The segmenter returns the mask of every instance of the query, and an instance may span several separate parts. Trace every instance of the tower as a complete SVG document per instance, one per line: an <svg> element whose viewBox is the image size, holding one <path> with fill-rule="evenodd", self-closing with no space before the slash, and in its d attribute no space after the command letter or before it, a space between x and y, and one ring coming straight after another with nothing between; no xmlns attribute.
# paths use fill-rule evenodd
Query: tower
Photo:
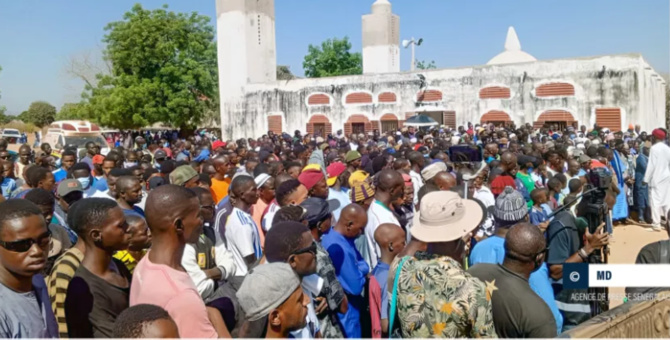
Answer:
<svg viewBox="0 0 670 340"><path fill-rule="evenodd" d="M363 74L380 73L400 72L399 49L399 17L393 14L391 6L388 0L377 0L372 6L371 14L363 15L362 20L363 70Z"/></svg>
<svg viewBox="0 0 670 340"><path fill-rule="evenodd" d="M231 119L230 115L243 114L235 109L244 91L245 85L253 83L266 83L276 81L276 50L274 0L216 0L217 20L217 51L221 113L221 127L225 135L226 129L231 130L226 125Z"/></svg>

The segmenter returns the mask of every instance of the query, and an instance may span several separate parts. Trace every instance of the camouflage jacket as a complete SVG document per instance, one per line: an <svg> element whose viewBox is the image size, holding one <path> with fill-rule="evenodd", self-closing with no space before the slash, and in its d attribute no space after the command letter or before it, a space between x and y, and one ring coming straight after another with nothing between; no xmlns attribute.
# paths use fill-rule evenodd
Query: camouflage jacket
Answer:
<svg viewBox="0 0 670 340"><path fill-rule="evenodd" d="M497 337L494 326L491 307L491 297L494 287L489 287L463 270L460 264L449 257L416 253L415 256L405 261L400 274L398 286L397 313L404 338L414 338L442 337L451 338L493 338ZM398 261L394 261L389 273L396 273Z"/></svg>

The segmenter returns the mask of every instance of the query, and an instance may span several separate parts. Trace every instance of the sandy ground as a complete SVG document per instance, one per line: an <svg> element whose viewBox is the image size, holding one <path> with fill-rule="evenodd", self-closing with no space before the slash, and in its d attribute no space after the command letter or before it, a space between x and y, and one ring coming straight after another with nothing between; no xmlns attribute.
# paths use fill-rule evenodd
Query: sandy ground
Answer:
<svg viewBox="0 0 670 340"><path fill-rule="evenodd" d="M609 263L624 264L630 264L634 263L639 250L644 246L650 243L669 238L666 232L651 232L642 227L633 225L627 226L617 226L614 230L614 237L611 242ZM623 294L625 288L613 288L609 291L613 294ZM612 308L619 305L623 302L620 298L609 302ZM35 137L32 133L28 135L28 144L32 146ZM19 144L11 144L8 148L18 152Z"/></svg>
<svg viewBox="0 0 670 340"><path fill-rule="evenodd" d="M634 263L638 253L642 247L650 243L666 239L668 239L668 235L665 231L661 232L654 232L642 227L634 225L626 226L615 226L613 233L614 237L611 241L609 263L618 264L630 264ZM611 288L610 293L619 295L624 293L625 288ZM610 307L612 308L623 303L622 299L610 300Z"/></svg>

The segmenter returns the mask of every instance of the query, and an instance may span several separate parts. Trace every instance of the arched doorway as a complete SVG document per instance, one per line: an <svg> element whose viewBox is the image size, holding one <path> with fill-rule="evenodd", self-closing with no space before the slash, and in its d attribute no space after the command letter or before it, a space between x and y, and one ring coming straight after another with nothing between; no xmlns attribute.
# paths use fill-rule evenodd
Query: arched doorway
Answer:
<svg viewBox="0 0 670 340"><path fill-rule="evenodd" d="M481 120L481 124L493 124L497 127L502 126L507 126L511 124L512 120L510 116L506 112L498 110L492 110L482 115Z"/></svg>
<svg viewBox="0 0 670 340"><path fill-rule="evenodd" d="M393 114L388 113L383 115L380 119L381 123L381 133L389 132L389 131L393 132L397 131L397 130L399 126L399 121L397 117Z"/></svg>
<svg viewBox="0 0 670 340"><path fill-rule="evenodd" d="M542 128L544 124L555 125L560 129L564 129L568 126L575 126L577 123L577 121L570 112L563 110L547 110L542 113L533 124L533 127L536 129Z"/></svg>
<svg viewBox="0 0 670 340"><path fill-rule="evenodd" d="M353 133L359 134L363 133L364 134L373 130L372 125L368 117L363 114L354 114L349 117L347 121L344 125L344 131L347 136Z"/></svg>
<svg viewBox="0 0 670 340"><path fill-rule="evenodd" d="M324 115L320 114L316 114L312 116L307 124L306 129L307 133L324 137L332 133L332 125L329 119Z"/></svg>

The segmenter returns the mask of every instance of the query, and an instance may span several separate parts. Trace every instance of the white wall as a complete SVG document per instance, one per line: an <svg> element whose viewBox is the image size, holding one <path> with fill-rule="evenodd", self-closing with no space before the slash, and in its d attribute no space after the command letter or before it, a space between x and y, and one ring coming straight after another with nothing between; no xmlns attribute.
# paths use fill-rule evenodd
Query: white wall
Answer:
<svg viewBox="0 0 670 340"><path fill-rule="evenodd" d="M650 89L640 86L637 76L642 60L641 55L632 54L573 59L550 60L516 64L482 66L399 73L350 76L284 81L267 84L249 84L245 89L246 95L238 100L223 116L228 120L222 124L229 138L259 136L267 131L267 112L283 112L286 122L285 131L303 130L311 115L318 113L327 115L333 124L333 131L340 129L351 114L366 114L373 120L379 119L384 113L391 112L402 116L406 113L432 109L455 111L458 125L479 121L483 114L493 109L507 111L517 124L536 121L538 115L546 110L563 109L573 112L580 124L588 125L595 120L592 114L595 107L620 107L626 115L625 123L640 119L643 129L648 130L664 123L664 98L658 85L650 85ZM346 94L358 90L370 91L375 99L379 93L387 91L395 92L399 99L399 104L343 105L343 99ZM575 96L552 98L536 98L534 89L540 84L552 81L569 82L575 86ZM443 101L427 104L431 108L420 107L415 101L415 96L419 89L418 73L425 75L428 87L443 91ZM480 88L506 84L511 90L511 99L492 99L480 100L478 96ZM308 107L305 100L312 92L325 92L334 98L331 106ZM651 103L649 109L641 110L644 96L650 96L644 103Z"/></svg>

